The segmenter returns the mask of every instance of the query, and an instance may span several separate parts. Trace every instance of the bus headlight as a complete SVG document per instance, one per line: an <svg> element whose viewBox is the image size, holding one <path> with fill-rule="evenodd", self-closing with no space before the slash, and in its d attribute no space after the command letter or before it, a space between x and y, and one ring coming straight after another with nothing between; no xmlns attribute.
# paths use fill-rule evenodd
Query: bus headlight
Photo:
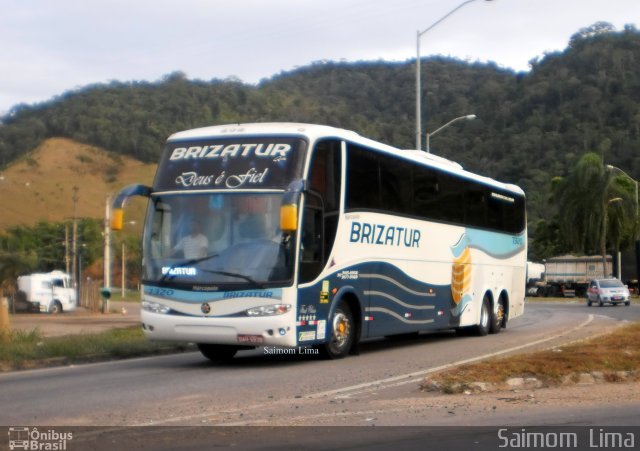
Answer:
<svg viewBox="0 0 640 451"><path fill-rule="evenodd" d="M246 310L246 314L251 317L262 316L269 316L285 314L291 310L291 305L287 304L277 304L273 305L269 305L256 307Z"/></svg>
<svg viewBox="0 0 640 451"><path fill-rule="evenodd" d="M167 314L171 309L168 307L162 304L156 302L148 301L144 300L146 301L142 301L141 306L144 310L155 313Z"/></svg>

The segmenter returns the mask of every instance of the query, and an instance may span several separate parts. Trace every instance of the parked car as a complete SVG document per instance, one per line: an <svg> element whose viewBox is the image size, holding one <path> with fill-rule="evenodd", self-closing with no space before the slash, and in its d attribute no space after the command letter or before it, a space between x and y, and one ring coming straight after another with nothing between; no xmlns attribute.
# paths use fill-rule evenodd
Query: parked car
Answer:
<svg viewBox="0 0 640 451"><path fill-rule="evenodd" d="M628 287L619 280L617 279L595 279L590 282L587 292L587 305L590 306L595 302L601 307L606 303L610 303L614 305L624 302L625 306L630 306L630 293Z"/></svg>

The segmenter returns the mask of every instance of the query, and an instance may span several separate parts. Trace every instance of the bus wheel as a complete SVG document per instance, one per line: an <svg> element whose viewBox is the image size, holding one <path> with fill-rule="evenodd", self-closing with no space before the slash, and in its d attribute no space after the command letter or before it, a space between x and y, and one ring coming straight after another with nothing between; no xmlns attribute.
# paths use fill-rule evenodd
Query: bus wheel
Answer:
<svg viewBox="0 0 640 451"><path fill-rule="evenodd" d="M502 327L504 319L505 311L504 304L504 300L502 296L499 296L497 310L495 313L491 313L490 317L491 319L489 327L489 333L494 334L499 333Z"/></svg>
<svg viewBox="0 0 640 451"><path fill-rule="evenodd" d="M475 328L475 333L480 336L484 336L488 334L490 326L491 318L491 313L489 297L485 296L482 304L480 316L480 320L479 324Z"/></svg>
<svg viewBox="0 0 640 451"><path fill-rule="evenodd" d="M52 314L57 314L62 313L62 306L60 302L58 301L54 301L49 308L49 313Z"/></svg>
<svg viewBox="0 0 640 451"><path fill-rule="evenodd" d="M208 359L215 362L227 361L232 359L238 351L237 347L229 345L218 345L214 344L198 343L197 346L200 352Z"/></svg>
<svg viewBox="0 0 640 451"><path fill-rule="evenodd" d="M340 302L335 311L329 323L330 334L329 341L324 345L323 350L326 357L333 359L339 359L345 357L349 352L355 338L355 325L351 311L348 305L344 302Z"/></svg>

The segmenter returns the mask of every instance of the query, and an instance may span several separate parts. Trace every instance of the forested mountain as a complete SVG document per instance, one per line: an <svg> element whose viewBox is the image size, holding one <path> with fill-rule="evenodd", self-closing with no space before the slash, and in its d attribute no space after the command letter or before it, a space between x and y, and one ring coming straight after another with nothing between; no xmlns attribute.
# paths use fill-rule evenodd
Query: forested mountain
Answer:
<svg viewBox="0 0 640 451"><path fill-rule="evenodd" d="M467 169L522 186L529 196L529 221L552 218L548 205L552 176L565 174L583 154L590 151L599 153L606 163L620 167L636 179L640 178L640 33L632 25L616 33L609 24L599 23L575 33L566 50L533 61L530 73L515 73L490 64L470 63L444 58L424 58L422 65L426 130L433 130L458 115L477 114L476 121L458 123L432 139L432 152L460 162ZM5 165L20 157L49 137L65 137L146 161L156 161L168 135L179 130L213 124L262 121L295 121L327 124L354 130L363 135L403 148L415 147L415 62L393 63L379 61L355 63L320 62L291 72L282 73L253 87L234 80L190 81L181 73L170 74L157 83L139 82L88 86L42 104L16 107L3 118L0 127L0 161Z"/></svg>

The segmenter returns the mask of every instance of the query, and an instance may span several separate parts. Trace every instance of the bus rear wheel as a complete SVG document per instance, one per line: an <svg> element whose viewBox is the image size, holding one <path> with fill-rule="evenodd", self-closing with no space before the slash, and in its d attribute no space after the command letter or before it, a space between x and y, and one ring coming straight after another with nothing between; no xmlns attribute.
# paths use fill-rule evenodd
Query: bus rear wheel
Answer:
<svg viewBox="0 0 640 451"><path fill-rule="evenodd" d="M330 359L337 359L344 358L349 352L354 342L356 329L355 324L351 310L345 302L341 302L336 308L329 322L329 329L330 335L329 340L322 348L323 354Z"/></svg>
<svg viewBox="0 0 640 451"><path fill-rule="evenodd" d="M230 360L234 357L238 350L237 346L225 345L221 345L202 343L198 343L197 346L202 355L208 359L214 362L221 362Z"/></svg>
<svg viewBox="0 0 640 451"><path fill-rule="evenodd" d="M505 305L504 300L501 295L498 300L497 310L495 313L491 313L490 318L491 318L489 330L489 333L496 334L500 332L502 328L504 320L505 310Z"/></svg>
<svg viewBox="0 0 640 451"><path fill-rule="evenodd" d="M491 314L490 301L486 295L483 299L482 307L481 308L479 324L475 328L475 333L480 336L485 336L489 333L492 313Z"/></svg>

